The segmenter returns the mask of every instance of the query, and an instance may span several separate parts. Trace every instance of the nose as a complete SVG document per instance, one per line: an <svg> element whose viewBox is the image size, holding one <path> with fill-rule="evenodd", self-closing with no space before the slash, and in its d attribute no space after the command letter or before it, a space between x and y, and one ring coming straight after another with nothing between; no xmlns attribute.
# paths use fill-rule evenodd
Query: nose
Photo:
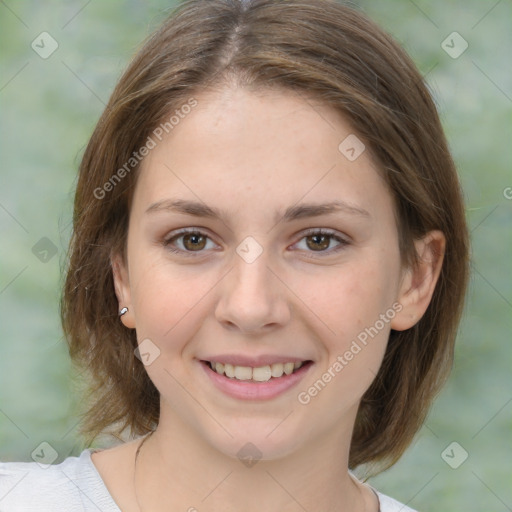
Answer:
<svg viewBox="0 0 512 512"><path fill-rule="evenodd" d="M237 254L234 255L234 265L232 269L221 282L220 298L216 307L216 318L227 329L238 330L246 334L256 334L281 327L290 320L290 310L287 298L287 289L281 280L276 276L277 272L269 267L269 262L264 251L256 260L249 263Z"/></svg>

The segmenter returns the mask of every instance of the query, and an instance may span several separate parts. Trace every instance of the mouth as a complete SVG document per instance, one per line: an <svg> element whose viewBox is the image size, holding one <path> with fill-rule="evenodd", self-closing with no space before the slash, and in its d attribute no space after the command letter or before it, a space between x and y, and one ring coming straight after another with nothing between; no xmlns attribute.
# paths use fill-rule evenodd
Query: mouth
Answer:
<svg viewBox="0 0 512 512"><path fill-rule="evenodd" d="M206 361L202 360L201 362L214 372L229 379L241 381L266 382L288 376L296 372L303 367L312 364L311 360L296 362L275 363L256 367L232 365L234 364L211 361Z"/></svg>
<svg viewBox="0 0 512 512"><path fill-rule="evenodd" d="M287 392L297 385L308 373L314 365L313 360L294 361L272 362L268 360L254 362L259 366L246 366L231 364L238 361L246 364L250 361L240 361L241 357L233 358L231 363L227 362L205 360L198 360L198 364L202 368L209 384L226 396L239 400L271 400Z"/></svg>

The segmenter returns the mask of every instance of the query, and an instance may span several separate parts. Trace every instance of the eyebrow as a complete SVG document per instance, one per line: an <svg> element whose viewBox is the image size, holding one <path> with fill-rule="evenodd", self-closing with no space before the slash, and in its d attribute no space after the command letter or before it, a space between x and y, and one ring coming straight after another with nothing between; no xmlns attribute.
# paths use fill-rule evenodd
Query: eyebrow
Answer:
<svg viewBox="0 0 512 512"><path fill-rule="evenodd" d="M276 212L274 220L276 223L280 220L288 222L298 219L316 217L340 212L367 218L371 218L370 213L366 210L351 204L338 200L322 204L308 203L304 203L288 207L284 213ZM200 202L185 200L176 200L168 199L155 202L148 207L145 213L168 212L172 212L201 217L220 219L227 217L227 212Z"/></svg>

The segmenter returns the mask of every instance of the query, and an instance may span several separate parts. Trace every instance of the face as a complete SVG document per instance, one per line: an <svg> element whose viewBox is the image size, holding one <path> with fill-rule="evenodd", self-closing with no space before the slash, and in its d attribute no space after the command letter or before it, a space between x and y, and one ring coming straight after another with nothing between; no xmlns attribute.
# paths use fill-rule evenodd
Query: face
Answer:
<svg viewBox="0 0 512 512"><path fill-rule="evenodd" d="M130 309L122 318L126 326L136 330L148 373L161 395L161 421L181 425L183 432L232 457L250 440L267 459L280 457L339 434L349 438L360 399L378 372L391 328L401 329L413 325L420 315L407 304L413 279L401 266L392 197L366 151L361 152L350 126L336 111L288 92L258 92L227 88L221 92L206 92L195 96L197 104L144 159L135 191L129 225L126 266L117 267L115 282L120 304ZM210 368L209 362L216 363L220 374Z"/></svg>

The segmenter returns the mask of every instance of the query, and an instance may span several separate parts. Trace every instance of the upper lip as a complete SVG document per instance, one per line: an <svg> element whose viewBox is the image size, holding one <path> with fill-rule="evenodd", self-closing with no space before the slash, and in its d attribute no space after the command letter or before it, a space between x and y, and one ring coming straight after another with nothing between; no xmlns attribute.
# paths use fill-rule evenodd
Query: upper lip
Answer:
<svg viewBox="0 0 512 512"><path fill-rule="evenodd" d="M256 367L261 367L274 364L293 362L303 362L308 361L311 359L291 356L274 355L264 354L257 356L250 356L239 354L220 354L222 355L208 356L203 358L200 360L218 363L230 364L234 366Z"/></svg>

